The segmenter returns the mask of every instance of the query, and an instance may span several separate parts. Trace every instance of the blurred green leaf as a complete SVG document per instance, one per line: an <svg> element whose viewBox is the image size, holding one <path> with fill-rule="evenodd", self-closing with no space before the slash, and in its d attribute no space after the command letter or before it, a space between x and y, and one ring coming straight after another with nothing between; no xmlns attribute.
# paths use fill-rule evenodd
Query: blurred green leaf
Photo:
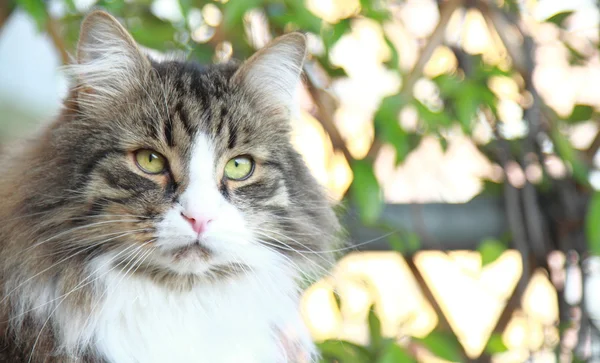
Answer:
<svg viewBox="0 0 600 363"><path fill-rule="evenodd" d="M192 0L178 0L178 2L181 12L186 20L192 7Z"/></svg>
<svg viewBox="0 0 600 363"><path fill-rule="evenodd" d="M74 0L65 0L65 4L67 5L67 9L71 12L75 12L77 10L75 4Z"/></svg>
<svg viewBox="0 0 600 363"><path fill-rule="evenodd" d="M462 362L463 360L462 350L460 344L454 335L435 331L433 331L426 337L422 339L415 339L426 346L429 351L430 351L438 357L453 362Z"/></svg>
<svg viewBox="0 0 600 363"><path fill-rule="evenodd" d="M392 41L391 41L387 35L384 35L384 39L389 49L390 49L391 55L390 59L385 63L388 67L397 71L400 72L400 57L398 52L395 46Z"/></svg>
<svg viewBox="0 0 600 363"><path fill-rule="evenodd" d="M396 165L404 160L411 150L408 135L400 126L398 117L400 109L402 108L404 104L403 100L396 95L384 98L375 116L375 124L377 137L381 140L394 146L396 153Z"/></svg>
<svg viewBox="0 0 600 363"><path fill-rule="evenodd" d="M519 7L517 3L517 0L504 0L503 3L505 9L512 13L518 13L519 9Z"/></svg>
<svg viewBox="0 0 600 363"><path fill-rule="evenodd" d="M407 234L406 232L406 243L409 252L413 253L420 249L421 247L421 241L419 237L416 233L412 232L408 232Z"/></svg>
<svg viewBox="0 0 600 363"><path fill-rule="evenodd" d="M46 5L43 0L16 0L16 4L20 7L26 12L33 18L37 25L38 31L42 31L45 29L47 21Z"/></svg>
<svg viewBox="0 0 600 363"><path fill-rule="evenodd" d="M548 18L544 21L552 23L560 27L562 24L566 19L567 18L575 12L572 10L568 10L570 11L559 12Z"/></svg>
<svg viewBox="0 0 600 363"><path fill-rule="evenodd" d="M361 8L361 12L364 17L370 18L379 22L382 22L390 18L390 14L386 7L385 8L385 3L379 0L360 0Z"/></svg>
<svg viewBox="0 0 600 363"><path fill-rule="evenodd" d="M153 49L165 51L175 47L175 35L177 31L171 23L167 21L163 21L148 11L138 15L139 21L132 24L128 29L136 41L145 46Z"/></svg>
<svg viewBox="0 0 600 363"><path fill-rule="evenodd" d="M195 44L192 50L191 57L196 61L202 64L211 64L215 53L215 51L212 46L206 43L200 44Z"/></svg>
<svg viewBox="0 0 600 363"><path fill-rule="evenodd" d="M368 316L368 322L370 342L370 348L372 352L377 353L382 347L383 340L381 328L381 323L375 311L375 307L371 306Z"/></svg>
<svg viewBox="0 0 600 363"><path fill-rule="evenodd" d="M304 0L286 0L284 1L288 8L288 11L282 16L280 21L282 20L286 23L296 24L302 31L308 31L316 34L320 34L322 25L322 20L311 12L306 8Z"/></svg>
<svg viewBox="0 0 600 363"><path fill-rule="evenodd" d="M388 238L389 243L391 248L396 251L403 255L406 253L406 247L403 240L402 239L398 234L391 234Z"/></svg>
<svg viewBox="0 0 600 363"><path fill-rule="evenodd" d="M442 149L444 153L447 151L448 147L448 140L444 137L440 135L438 136L438 140Z"/></svg>
<svg viewBox="0 0 600 363"><path fill-rule="evenodd" d="M477 67L473 76L473 79L477 80L481 82L486 82L491 77L496 76L511 77L512 73L499 67L495 65L488 65L481 59Z"/></svg>
<svg viewBox="0 0 600 363"><path fill-rule="evenodd" d="M365 348L349 342L334 340L330 340L316 344L324 358L334 359L340 363L372 363L373 359L370 354Z"/></svg>
<svg viewBox="0 0 600 363"><path fill-rule="evenodd" d="M501 334L495 333L490 336L490 338L486 346L485 351L487 353L491 355L496 354L502 353L508 351L508 349L504 343Z"/></svg>
<svg viewBox="0 0 600 363"><path fill-rule="evenodd" d="M264 0L232 0L227 2L224 6L223 11L223 27L227 30L233 29L237 27L243 23L244 14L249 10L257 7L263 4Z"/></svg>
<svg viewBox="0 0 600 363"><path fill-rule="evenodd" d="M388 344L382 353L380 357L375 363L407 363L418 362L408 354L400 347L396 344Z"/></svg>
<svg viewBox="0 0 600 363"><path fill-rule="evenodd" d="M577 151L575 150L566 136L555 128L551 132L551 137L554 143L557 152L562 159L571 165L573 177L578 180L581 184L586 185L588 184L588 169L580 158Z"/></svg>
<svg viewBox="0 0 600 363"><path fill-rule="evenodd" d="M322 38L325 46L327 48L328 52L338 40L345 34L350 31L350 22L348 19L344 19L336 24L324 24L320 32Z"/></svg>
<svg viewBox="0 0 600 363"><path fill-rule="evenodd" d="M589 203L588 209L586 217L586 235L588 244L589 252L594 255L600 256L600 191L595 191Z"/></svg>
<svg viewBox="0 0 600 363"><path fill-rule="evenodd" d="M483 267L495 261L503 254L506 249L505 244L500 241L496 239L489 238L484 240L479 244L478 249L481 255L481 261Z"/></svg>
<svg viewBox="0 0 600 363"><path fill-rule="evenodd" d="M334 300L336 304L336 307L338 311L341 311L342 307L341 297L337 291L333 291Z"/></svg>
<svg viewBox="0 0 600 363"><path fill-rule="evenodd" d="M126 5L124 0L100 0L97 2L97 6L100 7L105 10L116 16L122 16Z"/></svg>
<svg viewBox="0 0 600 363"><path fill-rule="evenodd" d="M574 48L567 43L565 42L562 44L568 49L569 53L569 64L572 65L580 65L580 66L584 65L587 61L586 57Z"/></svg>
<svg viewBox="0 0 600 363"><path fill-rule="evenodd" d="M417 100L413 102L414 107L415 106L420 117L428 126L430 132L436 131L442 128L447 127L452 125L452 120L446 112L434 112Z"/></svg>
<svg viewBox="0 0 600 363"><path fill-rule="evenodd" d="M572 122L576 122L587 121L591 119L594 112L594 108L592 106L584 105L575 105L571 114L567 119L568 121Z"/></svg>
<svg viewBox="0 0 600 363"><path fill-rule="evenodd" d="M360 217L363 223L368 224L373 224L380 216L383 206L381 195L380 187L374 173L372 164L365 160L357 160L352 163L352 170L354 174L354 179L350 191L353 200L357 203Z"/></svg>
<svg viewBox="0 0 600 363"><path fill-rule="evenodd" d="M463 86L460 88L455 101L455 109L457 118L463 130L466 134L470 134L472 127L472 122L479 108L481 96L480 92L482 87L479 87L471 82L465 82Z"/></svg>
<svg viewBox="0 0 600 363"><path fill-rule="evenodd" d="M461 80L460 80L454 75L447 74L443 74L434 78L433 80L439 88L442 96L447 97L453 95L461 88L462 84Z"/></svg>
<svg viewBox="0 0 600 363"><path fill-rule="evenodd" d="M390 227L386 228L386 230L391 232L395 232L388 237L388 240L392 249L404 255L408 254L412 254L420 249L421 245L419 237L416 233L412 232L397 232L396 228Z"/></svg>
<svg viewBox="0 0 600 363"><path fill-rule="evenodd" d="M498 197L503 195L504 188L502 183L498 183L498 182L487 179L483 179L483 189L482 194L485 195L494 196L498 196Z"/></svg>

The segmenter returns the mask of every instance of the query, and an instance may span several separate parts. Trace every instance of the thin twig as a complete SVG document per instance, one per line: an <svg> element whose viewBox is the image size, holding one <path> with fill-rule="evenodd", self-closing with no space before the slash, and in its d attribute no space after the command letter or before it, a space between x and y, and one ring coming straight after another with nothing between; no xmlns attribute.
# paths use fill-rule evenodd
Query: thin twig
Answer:
<svg viewBox="0 0 600 363"><path fill-rule="evenodd" d="M318 119L329 136L334 149L341 151L349 162L354 159L346 145L340 132L335 124L334 115L338 106L337 101L326 89L317 85L317 71L318 63L308 61L304 68L305 74L307 75L306 80L307 87L316 106L318 111Z"/></svg>
<svg viewBox="0 0 600 363"><path fill-rule="evenodd" d="M61 62L65 65L70 63L70 57L66 49L65 43L58 30L56 21L52 17L48 15L46 26L46 30L54 46L59 53L60 54Z"/></svg>
<svg viewBox="0 0 600 363"><path fill-rule="evenodd" d="M594 138L591 144L588 148L584 153L586 160L588 164L593 165L593 161L594 157L599 149L600 149L600 132L598 132Z"/></svg>
<svg viewBox="0 0 600 363"><path fill-rule="evenodd" d="M402 90L398 96L399 100L412 98L412 94L415 83L422 77L425 66L431 57L436 48L443 42L446 28L452 15L457 8L463 4L463 0L450 0L441 5L439 22L429 38L412 70L408 72L403 84ZM314 74L311 74L311 67L304 67L307 74L307 82L309 91L318 109L319 116L318 118L329 135L333 145L334 149L342 151L348 161L354 160L346 145L344 140L335 123L333 116L337 107L337 103L334 97L326 90L316 85L314 81ZM382 144L376 137L367 154L366 158L374 161L382 145Z"/></svg>
<svg viewBox="0 0 600 363"><path fill-rule="evenodd" d="M417 81L422 77L424 69L437 47L443 43L446 29L450 20L456 9L463 4L464 0L450 0L440 6L440 18L436 27L430 36L412 70L408 72L406 77L403 82L402 89L398 96L398 100L409 100L413 98L413 88ZM377 156L382 145L376 140L372 145L367 154L367 158L374 160Z"/></svg>
<svg viewBox="0 0 600 363"><path fill-rule="evenodd" d="M9 1L0 1L0 33L12 13L14 9L14 3L13 3Z"/></svg>
<svg viewBox="0 0 600 363"><path fill-rule="evenodd" d="M539 133L546 131L549 125L544 122L543 111L547 107L533 84L532 76L535 65L533 57L536 48L534 40L521 29L518 18L512 17L486 2L480 1L478 4L489 28L495 28L515 65L515 69L520 73L525 82L525 88L532 95L533 103L525 112L525 116L529 124L529 131L527 137L522 141L523 151L519 158L521 166L525 168L532 162L526 155L532 153L538 155L542 164L544 156L541 152L536 140ZM521 194L528 239L530 246L539 262L545 261L546 256L550 249L546 239L548 232L538 203L536 188L527 180ZM520 47L509 39L503 29L511 27L519 31L523 41Z"/></svg>

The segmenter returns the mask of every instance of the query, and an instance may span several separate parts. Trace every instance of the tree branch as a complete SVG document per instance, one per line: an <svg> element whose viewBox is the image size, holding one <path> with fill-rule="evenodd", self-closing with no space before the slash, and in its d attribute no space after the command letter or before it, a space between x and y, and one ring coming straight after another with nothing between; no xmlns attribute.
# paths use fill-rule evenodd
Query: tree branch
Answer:
<svg viewBox="0 0 600 363"><path fill-rule="evenodd" d="M440 6L440 18L437 25L428 40L412 70L408 72L404 80L401 91L398 95L398 100L409 100L413 98L413 88L417 81L422 77L425 66L438 46L443 43L446 28L455 10L462 5L464 0L450 0ZM367 154L367 158L374 160L377 156L382 145L376 138Z"/></svg>
<svg viewBox="0 0 600 363"><path fill-rule="evenodd" d="M600 132L598 132L592 142L588 149L584 152L586 160L588 164L593 165L593 159L597 152L600 148Z"/></svg>
<svg viewBox="0 0 600 363"><path fill-rule="evenodd" d="M47 15L46 30L54 46L60 55L61 61L63 65L69 64L71 60L69 55L66 49L66 46L64 41L58 30L57 21L49 15Z"/></svg>
<svg viewBox="0 0 600 363"><path fill-rule="evenodd" d="M344 140L335 123L334 116L336 110L338 106L337 101L324 87L318 85L317 67L321 67L318 63L308 61L304 68L308 90L318 110L318 119L329 136L333 146L334 150L341 151L349 162L354 159L348 149Z"/></svg>
<svg viewBox="0 0 600 363"><path fill-rule="evenodd" d="M0 2L0 32L1 32L6 22L12 13L14 9L14 6L10 6L13 4L11 2L7 1L4 1Z"/></svg>

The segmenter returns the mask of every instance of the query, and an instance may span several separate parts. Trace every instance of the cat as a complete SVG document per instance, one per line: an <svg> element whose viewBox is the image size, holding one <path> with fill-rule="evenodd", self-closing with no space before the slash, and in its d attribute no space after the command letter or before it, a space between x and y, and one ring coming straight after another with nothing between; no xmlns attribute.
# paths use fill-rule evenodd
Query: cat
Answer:
<svg viewBox="0 0 600 363"><path fill-rule="evenodd" d="M102 11L94 11L83 20L75 64L67 67L74 80L59 117L20 147L14 147L3 157L0 181L0 333L0 360L5 362L64 363L209 363L232 362L257 363L314 361L318 356L299 312L302 276L311 271L321 271L332 261L331 248L340 242L340 226L326 193L317 183L290 142L290 119L296 107L295 96L307 50L305 35L295 32L280 36L244 62L203 66L186 61L150 59L115 18Z"/></svg>

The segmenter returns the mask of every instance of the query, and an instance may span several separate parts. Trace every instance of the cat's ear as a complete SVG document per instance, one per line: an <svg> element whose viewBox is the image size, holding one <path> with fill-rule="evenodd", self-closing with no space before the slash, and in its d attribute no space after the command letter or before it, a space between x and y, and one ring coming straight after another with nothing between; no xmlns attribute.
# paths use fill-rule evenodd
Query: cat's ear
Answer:
<svg viewBox="0 0 600 363"><path fill-rule="evenodd" d="M119 22L114 17L103 11L94 11L87 16L82 23L79 42L77 48L77 64L70 67L84 91L96 94L113 95L122 91L151 67L149 59L143 54L131 36Z"/></svg>
<svg viewBox="0 0 600 363"><path fill-rule="evenodd" d="M257 52L239 67L234 76L234 81L239 83L259 104L262 108L278 112L282 111L287 115L294 111L296 102L295 95L301 80L302 67L307 53L306 37L297 31L279 37Z"/></svg>

